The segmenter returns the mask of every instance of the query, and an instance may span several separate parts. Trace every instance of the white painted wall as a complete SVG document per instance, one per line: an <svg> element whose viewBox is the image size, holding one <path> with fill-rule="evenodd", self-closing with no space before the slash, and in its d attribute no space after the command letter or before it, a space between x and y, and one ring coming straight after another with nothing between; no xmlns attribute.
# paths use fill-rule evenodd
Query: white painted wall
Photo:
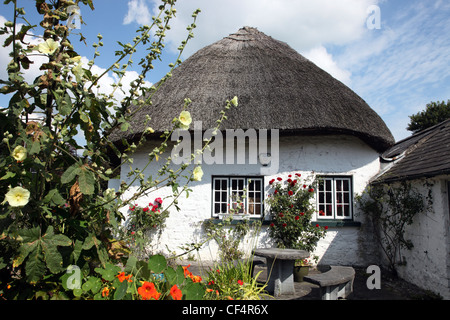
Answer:
<svg viewBox="0 0 450 320"><path fill-rule="evenodd" d="M278 176L286 178L288 174L298 172L304 175L313 171L318 174L352 175L354 195L362 193L371 178L380 171L379 154L356 137L343 135L327 135L325 136L312 136L280 137L279 164L278 174L265 177L265 185L268 186L268 181ZM223 164L225 165L203 165L204 176L201 182L192 182L191 186L193 191L188 198L182 197L179 202L182 211L172 210L170 216L167 220L167 226L155 247L156 251L182 253L179 247L194 242L200 241L204 235L201 228L201 223L206 219L211 218L211 206L212 202L211 179L212 175L260 175L261 164L251 165ZM354 220L363 222L361 228L355 227L330 228L327 237L321 240L315 253L320 256L320 263L341 265L364 265L376 263L378 259L375 243L367 235L368 230L365 225L365 219L356 210L355 205ZM147 164L147 155L154 147L150 144L137 152L134 158L133 167L141 168ZM217 260L217 245L213 242L209 242L199 253L201 260ZM144 206L153 201L157 197L163 197L170 194L170 190L164 189L138 200L137 204ZM267 236L267 232L263 229L258 238L258 247L268 247L272 245ZM155 175L158 167L152 166L145 171L146 175ZM121 175L124 181L130 169L124 166ZM131 196L134 191L130 190L126 197ZM128 211L125 207L123 212Z"/></svg>
<svg viewBox="0 0 450 320"><path fill-rule="evenodd" d="M447 183L450 179L450 176L427 179L414 180L412 184L425 198L431 189L432 201L432 206L429 211L415 215L413 224L407 227L405 234L405 238L411 240L414 246L411 250L403 250L402 254L405 258L406 262L406 266L401 266L398 271L400 276L404 279L421 287L439 293L446 299L450 299L450 228L447 187Z"/></svg>

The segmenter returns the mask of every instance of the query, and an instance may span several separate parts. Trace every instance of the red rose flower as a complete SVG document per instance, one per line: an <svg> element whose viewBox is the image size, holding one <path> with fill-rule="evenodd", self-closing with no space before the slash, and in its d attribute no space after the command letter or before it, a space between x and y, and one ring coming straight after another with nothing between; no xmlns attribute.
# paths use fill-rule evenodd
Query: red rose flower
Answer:
<svg viewBox="0 0 450 320"><path fill-rule="evenodd" d="M148 212L149 210L148 206L147 208L146 206L144 209L143 207L143 212Z"/></svg>
<svg viewBox="0 0 450 320"><path fill-rule="evenodd" d="M284 216L284 214L283 213L279 213L279 215L282 219Z"/></svg>
<svg viewBox="0 0 450 320"><path fill-rule="evenodd" d="M284 228L288 226L286 225L288 224L284 223L282 225Z"/></svg>
<svg viewBox="0 0 450 320"><path fill-rule="evenodd" d="M238 284L242 286L244 284L242 280L238 280L238 282L237 280Z"/></svg>
<svg viewBox="0 0 450 320"><path fill-rule="evenodd" d="M277 178L278 181L282 181L282 178L280 177Z"/></svg>
<svg viewBox="0 0 450 320"><path fill-rule="evenodd" d="M327 230L328 228L328 226L325 226L324 229Z"/></svg>
<svg viewBox="0 0 450 320"><path fill-rule="evenodd" d="M295 216L295 220L297 220L297 221L301 218L299 216Z"/></svg>
<svg viewBox="0 0 450 320"><path fill-rule="evenodd" d="M315 189L311 188L307 191L312 192L314 192L314 190Z"/></svg>
<svg viewBox="0 0 450 320"><path fill-rule="evenodd" d="M300 215L303 216L306 214L303 212L301 212Z"/></svg>
<svg viewBox="0 0 450 320"><path fill-rule="evenodd" d="M271 222L270 227L274 227L275 226L273 222L272 224Z"/></svg>
<svg viewBox="0 0 450 320"><path fill-rule="evenodd" d="M316 227L319 227L319 224L316 224Z"/></svg>
<svg viewBox="0 0 450 320"><path fill-rule="evenodd" d="M276 190L275 189L274 194L277 194L278 192L278 190Z"/></svg>
<svg viewBox="0 0 450 320"><path fill-rule="evenodd" d="M293 191L288 191L288 193L291 197L293 195Z"/></svg>

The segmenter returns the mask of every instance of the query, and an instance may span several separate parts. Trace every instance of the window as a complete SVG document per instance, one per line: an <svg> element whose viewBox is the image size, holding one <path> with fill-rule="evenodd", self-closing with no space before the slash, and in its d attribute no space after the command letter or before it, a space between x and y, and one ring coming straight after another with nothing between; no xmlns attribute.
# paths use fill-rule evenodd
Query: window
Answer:
<svg viewBox="0 0 450 320"><path fill-rule="evenodd" d="M212 189L213 195L213 216L216 217L220 214L225 214L229 213L229 207L237 209L237 200L240 199L243 205L238 214L248 214L252 217L261 217L263 214L263 203L264 199L263 182L263 178L253 177L213 177Z"/></svg>
<svg viewBox="0 0 450 320"><path fill-rule="evenodd" d="M318 219L352 219L352 179L349 177L325 177L319 177L319 183L317 191L317 205L319 213L318 215Z"/></svg>

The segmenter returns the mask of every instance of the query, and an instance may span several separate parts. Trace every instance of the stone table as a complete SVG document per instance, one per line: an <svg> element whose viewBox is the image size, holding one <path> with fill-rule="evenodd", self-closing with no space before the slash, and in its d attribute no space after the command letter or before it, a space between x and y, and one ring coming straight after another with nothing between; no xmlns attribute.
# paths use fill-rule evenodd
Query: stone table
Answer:
<svg viewBox="0 0 450 320"><path fill-rule="evenodd" d="M294 268L295 260L300 259L304 259L310 256L309 252L304 250L273 248L266 248L262 249L256 249L252 252L257 256L265 257L267 262L267 266L268 282L267 291L277 297L281 295L290 295L295 294L293 274Z"/></svg>

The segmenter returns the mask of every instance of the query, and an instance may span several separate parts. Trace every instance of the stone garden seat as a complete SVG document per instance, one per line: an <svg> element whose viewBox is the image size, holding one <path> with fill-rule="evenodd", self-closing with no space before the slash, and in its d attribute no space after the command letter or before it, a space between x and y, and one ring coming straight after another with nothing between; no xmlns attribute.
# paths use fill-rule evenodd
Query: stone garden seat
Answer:
<svg viewBox="0 0 450 320"><path fill-rule="evenodd" d="M355 270L351 267L335 266L331 266L330 270L326 272L318 274L305 276L303 281L307 281L319 285L322 300L336 300L340 298L346 299L353 291L353 285L355 274Z"/></svg>

